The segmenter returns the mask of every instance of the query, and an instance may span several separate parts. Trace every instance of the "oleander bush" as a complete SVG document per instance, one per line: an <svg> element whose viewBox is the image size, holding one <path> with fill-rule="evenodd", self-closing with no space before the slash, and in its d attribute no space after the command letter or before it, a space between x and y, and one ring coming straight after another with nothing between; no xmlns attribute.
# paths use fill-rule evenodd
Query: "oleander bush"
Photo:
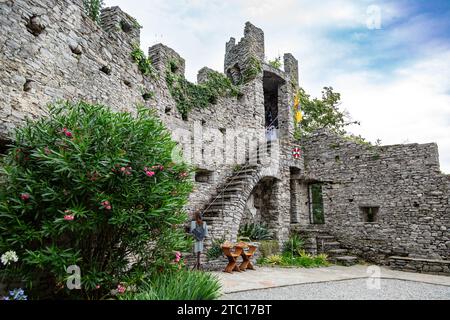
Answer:
<svg viewBox="0 0 450 320"><path fill-rule="evenodd" d="M190 176L191 169L185 163L172 163L171 154L176 145L161 122L147 109L139 108L136 115L123 112L114 112L105 106L66 102L53 105L49 110L49 117L30 122L17 130L9 153L1 160L0 189L0 251L6 263L0 264L0 282L8 283L16 289L19 283L31 299L50 297L96 299L107 297L112 293L123 293L129 288L138 288L145 279L163 271L178 270L182 261L177 251L190 251L191 241L182 228L188 217L183 210L192 187ZM66 269L73 265L79 266L81 273L81 290L69 290L66 283L70 275Z"/></svg>

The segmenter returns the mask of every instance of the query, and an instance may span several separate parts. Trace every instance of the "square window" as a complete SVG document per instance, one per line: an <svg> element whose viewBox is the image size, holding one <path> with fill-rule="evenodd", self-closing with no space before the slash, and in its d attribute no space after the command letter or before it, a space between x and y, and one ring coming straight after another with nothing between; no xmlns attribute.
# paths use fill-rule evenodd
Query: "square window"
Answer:
<svg viewBox="0 0 450 320"><path fill-rule="evenodd" d="M365 207L360 207L360 212L361 220L364 222L369 223L373 223L378 221L378 219L379 207L375 206L363 206Z"/></svg>
<svg viewBox="0 0 450 320"><path fill-rule="evenodd" d="M195 182L202 183L212 183L213 172L212 171L204 170L200 170L195 173Z"/></svg>

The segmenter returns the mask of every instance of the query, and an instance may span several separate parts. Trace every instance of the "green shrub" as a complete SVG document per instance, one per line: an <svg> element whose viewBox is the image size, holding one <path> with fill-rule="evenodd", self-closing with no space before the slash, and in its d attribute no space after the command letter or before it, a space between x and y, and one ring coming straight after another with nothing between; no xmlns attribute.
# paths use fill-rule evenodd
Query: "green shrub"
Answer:
<svg viewBox="0 0 450 320"><path fill-rule="evenodd" d="M81 102L74 104L66 102L54 105L49 111L49 117L30 123L16 131L14 145L3 159L0 176L0 253L12 250L17 253L18 261L0 269L0 279L5 276L6 282L13 283L28 281L27 292L33 298L43 297L44 293L33 290L41 285L50 286L52 296L76 298L100 298L121 283L125 286L137 284L149 274L178 267L173 261L176 251L189 250L191 243L181 225L188 219L183 209L193 185L187 177L190 170L185 164L173 164L171 157L172 151L176 144L161 122L149 110L139 109L136 117L124 112L116 113L105 107ZM64 285L67 278L66 267L77 264L81 269L82 290L67 290Z"/></svg>
<svg viewBox="0 0 450 320"><path fill-rule="evenodd" d="M259 246L258 249L261 253L262 257L267 257L271 255L278 254L280 250L278 241L276 240L263 240L259 242Z"/></svg>
<svg viewBox="0 0 450 320"><path fill-rule="evenodd" d="M263 72L261 61L255 56L250 56L247 60L245 66L246 64L246 67L243 74L243 83L245 84L253 80L260 74Z"/></svg>
<svg viewBox="0 0 450 320"><path fill-rule="evenodd" d="M272 60L268 61L268 64L277 69L280 69L282 66L281 57L279 56L277 57Z"/></svg>
<svg viewBox="0 0 450 320"><path fill-rule="evenodd" d="M221 285L219 279L210 273L199 271L191 271L184 270L177 272L173 272L159 275L149 282L136 292L132 292L119 296L119 299L124 300L213 300L220 297Z"/></svg>
<svg viewBox="0 0 450 320"><path fill-rule="evenodd" d="M211 260L217 259L218 258L222 256L223 254L221 246L225 241L224 237L220 239L216 240L213 241L212 247L208 250L206 254L208 259Z"/></svg>
<svg viewBox="0 0 450 320"><path fill-rule="evenodd" d="M304 244L304 240L300 238L297 234L292 234L289 238L283 245L283 249L282 251L284 255L295 256L299 256L300 252L303 248Z"/></svg>
<svg viewBox="0 0 450 320"><path fill-rule="evenodd" d="M266 240L268 240L272 239L272 235L270 231L268 229L267 225L263 224L255 223L249 223L251 224L246 224L240 227L239 232L239 236L242 237L246 237L253 241Z"/></svg>
<svg viewBox="0 0 450 320"><path fill-rule="evenodd" d="M307 254L303 251L300 251L300 256L278 255L272 255L266 258L261 258L257 261L259 265L264 265L286 267L301 267L308 268L315 267L328 266L329 264L327 260L327 256L324 254L322 254L315 256Z"/></svg>
<svg viewBox="0 0 450 320"><path fill-rule="evenodd" d="M156 70L153 66L150 57L146 57L145 53L142 51L138 44L134 44L133 49L131 53L132 58L135 63L137 63L139 69L143 75L148 76L155 78L157 74Z"/></svg>

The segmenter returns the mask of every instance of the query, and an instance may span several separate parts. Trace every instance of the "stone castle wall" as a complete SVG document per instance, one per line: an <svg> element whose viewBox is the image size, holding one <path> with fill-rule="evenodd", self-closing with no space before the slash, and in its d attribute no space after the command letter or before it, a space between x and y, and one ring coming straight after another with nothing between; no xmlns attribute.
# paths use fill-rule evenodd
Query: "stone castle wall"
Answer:
<svg viewBox="0 0 450 320"><path fill-rule="evenodd" d="M274 164L266 168L260 164L248 185L234 195L235 203L215 218L210 234L236 239L239 225L249 210L245 206L249 196L254 189L259 196L264 194L262 181L270 180L269 207L264 216L277 239L282 242L287 239L292 223L309 225L308 183L315 181L324 182L325 227L356 254L376 262L385 262L390 255L438 259L448 259L450 246L449 177L440 173L436 144L375 147L357 145L321 131L301 143L302 159L292 159L292 148L300 144L293 139L293 95L298 83L298 61L290 54L284 54L284 72L264 63L264 32L250 23L245 24L244 36L237 44L233 37L226 45L224 73L236 83L242 82L255 57L261 64L261 72L241 86L242 96L230 98L221 96L215 104L203 109L195 108L183 119L169 90L165 77L169 61L175 58L179 63L177 73L183 76L186 62L176 51L160 43L148 48L148 54L157 72L157 77L143 76L131 56L133 48L140 45L140 27L134 19L117 7L102 10L100 25L96 23L84 13L82 0L8 0L0 3L0 46L0 142L7 140L12 129L23 123L26 117L35 118L45 115L46 104L60 100L80 100L107 105L116 110L136 111L136 104L154 109L182 147L185 154L200 171L187 210L204 209L233 175L234 163L245 163L245 157L223 164L233 150L244 144L248 156L255 157L255 147L247 140L257 129L264 134L266 124L265 91L275 89L278 96L278 135L279 149ZM361 222L361 208L365 206L379 207L378 221L373 223ZM235 131L239 133L232 144L223 144L229 134ZM203 82L208 69L199 70L198 83ZM144 96L150 91L155 95L149 99ZM201 143L192 145L197 138Z"/></svg>
<svg viewBox="0 0 450 320"><path fill-rule="evenodd" d="M215 190L232 171L233 164L224 165L223 160L228 156L229 150L245 144L247 155L252 147L246 139L256 130L264 131L264 95L261 74L241 87L241 97L220 97L216 104L204 109L196 108L190 111L187 120L182 118L170 93L165 77L169 61L175 58L179 63L177 74L184 74L185 61L176 51L160 43L149 48L148 54L157 72L157 77L143 76L131 56L133 48L140 45L140 27L135 19L116 7L102 10L100 25L85 14L82 0L18 0L0 3L0 22L2 26L0 61L0 104L0 141L6 141L12 130L23 123L26 118L34 119L45 115L47 104L62 100L80 100L107 105L115 110L135 112L137 104L156 110L158 115L179 142L187 156L197 168L211 171L213 177L206 182L196 182L188 210L202 209L214 194ZM245 43L253 49L254 37L258 38L257 50L263 50L263 32L247 22L241 50L246 50ZM231 146L224 147L226 134L238 130L238 136ZM199 71L199 83L204 79L206 68ZM144 100L144 93L153 92L154 98ZM195 138L202 143L192 145ZM234 159L237 163L246 161L242 159Z"/></svg>
<svg viewBox="0 0 450 320"><path fill-rule="evenodd" d="M418 144L383 146L366 146L347 141L323 131L304 141L306 179L324 182L323 193L325 217L325 229L329 230L357 255L376 262L386 262L387 256L404 256L434 259L448 259L450 251L450 209L449 205L450 191L450 176L442 174L439 169L437 144ZM361 207L379 207L377 222L363 222Z"/></svg>

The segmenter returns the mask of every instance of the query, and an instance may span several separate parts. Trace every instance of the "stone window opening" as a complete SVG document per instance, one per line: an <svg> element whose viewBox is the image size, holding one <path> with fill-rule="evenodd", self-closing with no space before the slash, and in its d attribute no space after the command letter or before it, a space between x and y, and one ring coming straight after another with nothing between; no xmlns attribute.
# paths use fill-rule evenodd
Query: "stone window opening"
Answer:
<svg viewBox="0 0 450 320"><path fill-rule="evenodd" d="M309 183L309 190L308 195L309 199L310 221L311 224L325 224L324 209L323 200L322 183L316 183Z"/></svg>
<svg viewBox="0 0 450 320"><path fill-rule="evenodd" d="M205 170L198 170L195 174L195 182L202 183L212 183L213 181L213 171Z"/></svg>
<svg viewBox="0 0 450 320"><path fill-rule="evenodd" d="M361 220L366 223L373 223L378 222L378 218L379 208L378 206L362 206L364 207L360 207L360 212Z"/></svg>
<svg viewBox="0 0 450 320"><path fill-rule="evenodd" d="M0 138L0 155L6 155L8 151L11 147L12 141Z"/></svg>
<svg viewBox="0 0 450 320"><path fill-rule="evenodd" d="M36 37L40 35L45 29L45 27L43 23L42 24L42 19L38 16L36 15L32 15L27 22L26 27L28 31Z"/></svg>
<svg viewBox="0 0 450 320"><path fill-rule="evenodd" d="M279 128L278 115L278 107L279 97L278 90L281 85L283 80L276 75L272 73L268 72L264 72L263 83L264 98L265 114L265 126L267 130Z"/></svg>
<svg viewBox="0 0 450 320"><path fill-rule="evenodd" d="M111 75L112 69L110 66L105 65L101 67L100 70L101 71L106 74L109 75Z"/></svg>
<svg viewBox="0 0 450 320"><path fill-rule="evenodd" d="M27 92L31 92L33 89L34 81L30 79L26 79L26 81L23 87L23 91Z"/></svg>
<svg viewBox="0 0 450 320"><path fill-rule="evenodd" d="M132 29L133 31L133 26L131 24L124 20L121 20L120 25L122 31L126 33L131 33Z"/></svg>

